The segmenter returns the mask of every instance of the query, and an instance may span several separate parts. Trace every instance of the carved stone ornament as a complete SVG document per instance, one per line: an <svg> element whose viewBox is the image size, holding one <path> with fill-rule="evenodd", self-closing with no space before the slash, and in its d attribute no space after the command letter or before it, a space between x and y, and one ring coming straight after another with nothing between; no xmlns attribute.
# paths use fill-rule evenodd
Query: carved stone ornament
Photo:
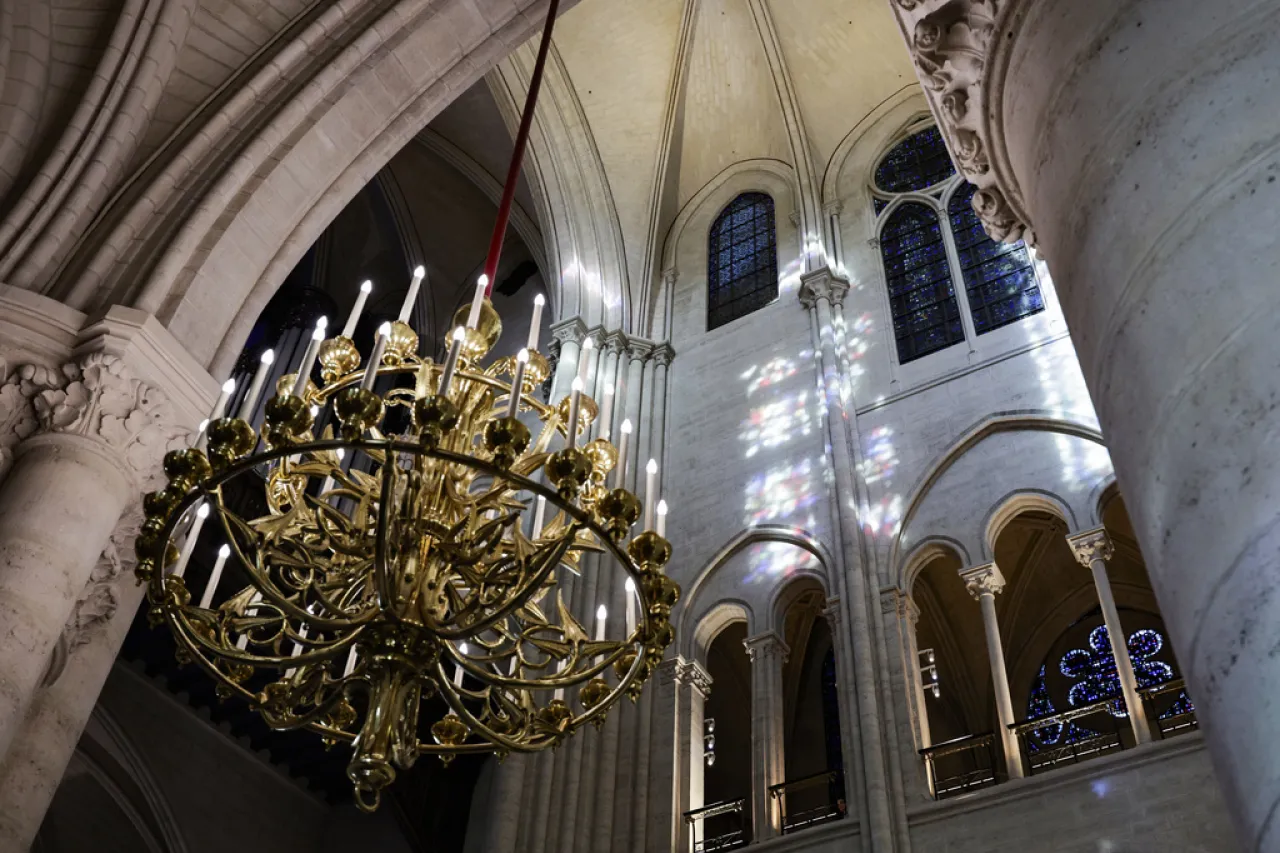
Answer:
<svg viewBox="0 0 1280 853"><path fill-rule="evenodd" d="M841 306L850 288L849 282L833 274L831 270L824 267L802 276L799 298L804 308L812 310L822 299L834 306Z"/></svg>
<svg viewBox="0 0 1280 853"><path fill-rule="evenodd" d="M712 682L711 676L703 666L696 662L678 658L679 663L676 669L675 678L677 682L689 685L696 689L705 697L710 694Z"/></svg>
<svg viewBox="0 0 1280 853"><path fill-rule="evenodd" d="M105 353L95 353L56 369L30 363L7 372L1 363L0 372L6 376L0 387L0 478L11 464L17 444L35 433L79 435L105 443L134 475L144 490L161 480L159 461L166 451L187 445L192 430L177 425L177 416L165 392L133 377L121 359Z"/></svg>
<svg viewBox="0 0 1280 853"><path fill-rule="evenodd" d="M1068 543L1077 560L1085 567L1090 567L1094 561L1101 560L1105 562L1110 561L1114 555L1114 546L1104 527L1067 537Z"/></svg>
<svg viewBox="0 0 1280 853"><path fill-rule="evenodd" d="M776 660L780 664L785 662L788 658L790 650L782 638L775 633L771 632L744 640L744 646L752 663L763 663L770 660Z"/></svg>
<svg viewBox="0 0 1280 853"><path fill-rule="evenodd" d="M132 577L136 559L132 545L143 520L141 503L133 505L124 515L111 535L78 599L58 641L41 685L47 687L55 683L65 668L67 662L77 649L95 640L115 616L120 606L120 584Z"/></svg>
<svg viewBox="0 0 1280 853"><path fill-rule="evenodd" d="M933 106L938 123L957 165L966 178L979 188L971 202L989 236L1004 243L1023 239L1034 244L1034 237L1009 199L1017 200L1016 188L999 186L992 165L992 148L983 96L991 88L987 75L999 17L1011 4L1011 0L895 0L893 7L909 37L909 46L919 77Z"/></svg>
<svg viewBox="0 0 1280 853"><path fill-rule="evenodd" d="M1003 591L1005 584L1005 580L996 563L990 563L985 565L963 570L960 575L970 595L976 600L987 594L996 595Z"/></svg>

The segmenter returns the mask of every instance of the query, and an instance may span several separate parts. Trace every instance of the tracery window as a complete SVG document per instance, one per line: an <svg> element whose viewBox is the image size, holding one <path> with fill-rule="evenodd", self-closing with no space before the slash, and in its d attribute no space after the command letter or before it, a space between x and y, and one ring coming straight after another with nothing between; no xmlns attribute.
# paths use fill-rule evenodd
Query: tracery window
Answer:
<svg viewBox="0 0 1280 853"><path fill-rule="evenodd" d="M739 196L725 208L712 226L709 237L708 270L708 331L713 330L769 304L778 297L778 275L774 205L773 199L765 193L749 192Z"/></svg>
<svg viewBox="0 0 1280 853"><path fill-rule="evenodd" d="M1083 707L1110 699L1106 710L1115 718L1128 718L1118 673L1105 625L1099 625L1088 634L1087 648L1070 649L1056 663L1056 670L1067 680L1066 705L1070 708ZM1164 636L1154 628L1134 631L1128 638L1127 643L1139 689L1157 686L1177 677L1173 666L1159 658L1167 645ZM1098 733L1074 722L1043 727L1031 734L1031 749L1065 746L1095 737ZM1068 708L1057 708L1051 697L1048 682L1049 662L1045 662L1033 684L1028 704L1027 719L1032 720L1051 716ZM1177 697L1172 706L1159 715L1163 719L1191 712L1194 708L1184 690Z"/></svg>
<svg viewBox="0 0 1280 853"><path fill-rule="evenodd" d="M965 340L967 313L973 334L982 335L1044 310L1044 300L1030 254L1022 242L1003 244L988 238L970 204L976 188L957 174L938 129L934 125L911 135L886 154L873 174L873 206L879 222L879 243L887 279L899 361L906 363ZM958 299L955 292L962 284L965 299Z"/></svg>

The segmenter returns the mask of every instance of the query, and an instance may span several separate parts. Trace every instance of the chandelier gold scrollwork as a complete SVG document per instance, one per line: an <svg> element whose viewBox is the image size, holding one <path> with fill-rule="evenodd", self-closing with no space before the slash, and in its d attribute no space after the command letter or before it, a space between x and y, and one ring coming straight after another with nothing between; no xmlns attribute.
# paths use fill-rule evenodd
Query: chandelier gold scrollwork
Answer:
<svg viewBox="0 0 1280 853"><path fill-rule="evenodd" d="M501 322L487 299L477 299L478 317L458 327L453 369L419 358L417 334L402 322L385 329L366 369L350 337L316 338L322 385L282 378L258 428L243 418L219 417L207 425L207 455L199 446L164 457L168 486L145 497L146 521L137 542L137 577L147 584L152 623L168 625L182 660L198 663L217 683L220 696L246 699L274 729L312 729L329 745L348 742L354 751L347 771L362 809L376 809L382 790L420 755L527 752L555 746L587 722L599 724L624 694L633 700L673 639L669 616L680 590L663 572L672 548L655 529L632 535L642 504L611 472L619 465L619 450L603 435L579 448L597 414L596 403L583 394L576 405L545 406L531 394L548 376L549 361L538 352L481 365L501 333ZM188 588L178 545L201 505L227 542L198 601ZM598 572L598 589L626 589L627 620L576 618L564 591L566 573ZM268 511L247 516L238 498L246 484L260 492ZM426 720L422 711L442 706L448 711Z"/></svg>

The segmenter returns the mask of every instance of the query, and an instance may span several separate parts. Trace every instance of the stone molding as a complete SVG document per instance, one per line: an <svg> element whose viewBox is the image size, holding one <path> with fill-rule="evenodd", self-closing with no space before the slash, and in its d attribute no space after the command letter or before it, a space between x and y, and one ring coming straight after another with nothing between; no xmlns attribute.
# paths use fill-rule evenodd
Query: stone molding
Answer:
<svg viewBox="0 0 1280 853"><path fill-rule="evenodd" d="M768 660L777 660L779 665L786 662L791 651L781 636L775 632L770 631L763 634L748 638L743 641L744 645L752 664L762 663Z"/></svg>
<svg viewBox="0 0 1280 853"><path fill-rule="evenodd" d="M827 267L822 267L801 276L801 285L799 289L799 298L805 309L813 310L820 301L825 300L834 306L841 306L850 288L850 283Z"/></svg>
<svg viewBox="0 0 1280 853"><path fill-rule="evenodd" d="M1100 527L1093 530L1067 536L1067 542L1078 562L1090 569L1094 561L1109 562L1114 556L1114 545L1105 528Z"/></svg>
<svg viewBox="0 0 1280 853"><path fill-rule="evenodd" d="M960 571L960 577L965 584L966 589L975 600L979 600L984 595L997 595L1003 591L1006 582L996 563L992 562L987 564L966 569Z"/></svg>
<svg viewBox="0 0 1280 853"><path fill-rule="evenodd" d="M628 334L620 329L608 330L600 325L589 327L577 316L552 324L551 331L557 345L569 342L579 343L590 337L599 352L611 351L621 355L626 352L629 361L654 361L668 367L674 359L676 352L669 342L657 342Z"/></svg>
<svg viewBox="0 0 1280 853"><path fill-rule="evenodd" d="M587 328L584 322L578 317L574 317L551 324L550 328L553 339L561 345L568 343L575 343L580 345L587 335Z"/></svg>
<svg viewBox="0 0 1280 853"><path fill-rule="evenodd" d="M1018 3L1014 0L894 0L892 7L900 21L919 79L924 87L940 129L962 174L978 188L971 202L986 231L995 239L1009 243L1022 239L1034 245L1034 236L1020 207L1021 194L993 168L992 153L995 148L987 95L992 89L987 76L1002 16Z"/></svg>

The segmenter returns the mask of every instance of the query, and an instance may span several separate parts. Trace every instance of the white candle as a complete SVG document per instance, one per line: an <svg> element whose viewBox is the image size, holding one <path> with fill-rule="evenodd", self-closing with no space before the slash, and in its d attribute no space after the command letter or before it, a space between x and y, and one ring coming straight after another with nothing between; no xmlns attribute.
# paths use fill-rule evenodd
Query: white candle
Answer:
<svg viewBox="0 0 1280 853"><path fill-rule="evenodd" d="M529 357L529 350L523 349L516 355L516 367L513 378L511 395L507 413L507 417L513 418L517 416L522 390L523 380Z"/></svg>
<svg viewBox="0 0 1280 853"><path fill-rule="evenodd" d="M546 299L540 294L534 298L534 307L529 335L527 345L529 351L536 351L539 342L541 318Z"/></svg>
<svg viewBox="0 0 1280 853"><path fill-rule="evenodd" d="M443 369L438 392L438 396L446 396L449 392L459 357L462 344L465 337L465 330L460 327L455 329L452 336L453 340L448 356Z"/></svg>
<svg viewBox="0 0 1280 853"><path fill-rule="evenodd" d="M635 631L636 627L636 586L633 578L627 577L625 585L626 613L626 627L628 636L632 635Z"/></svg>
<svg viewBox="0 0 1280 853"><path fill-rule="evenodd" d="M606 385L603 391L603 399L601 403L601 408L599 426L597 433L597 437L608 440L610 432L615 390L612 385Z"/></svg>
<svg viewBox="0 0 1280 853"><path fill-rule="evenodd" d="M227 404L231 396L234 392L236 384L234 379L229 379L221 385L220 394L215 403L206 422L220 419L224 416Z"/></svg>
<svg viewBox="0 0 1280 853"><path fill-rule="evenodd" d="M656 481L658 466L655 459L649 459L646 468L646 484L644 510L644 530L653 530L653 518L655 503Z"/></svg>
<svg viewBox="0 0 1280 853"><path fill-rule="evenodd" d="M542 531L544 520L546 504L546 498L540 495L537 499L532 528L531 535L533 539L537 539L540 535Z"/></svg>
<svg viewBox="0 0 1280 853"><path fill-rule="evenodd" d="M626 472L628 464L630 438L632 433L632 425L630 419L624 419L620 428L621 436L619 448L619 459L617 467L617 476L615 484L618 488L626 488Z"/></svg>
<svg viewBox="0 0 1280 853"><path fill-rule="evenodd" d="M267 375L274 361L274 351L269 349L262 354L259 367L256 371L239 413L239 419L247 421L251 419L261 394Z"/></svg>
<svg viewBox="0 0 1280 853"><path fill-rule="evenodd" d="M659 536L665 537L666 531L666 525L668 510L668 506L666 500L660 500L657 505L657 527L656 531Z"/></svg>
<svg viewBox="0 0 1280 853"><path fill-rule="evenodd" d="M598 608L596 614L597 623L596 627L595 642L601 642L604 640L607 617L607 609L605 605L601 604Z"/></svg>
<svg viewBox="0 0 1280 853"><path fill-rule="evenodd" d="M413 277L397 320L402 323L408 323L419 292L420 287L425 277L426 273L425 267L419 265L413 272Z"/></svg>
<svg viewBox="0 0 1280 853"><path fill-rule="evenodd" d="M460 661L456 666L453 681L455 688L461 688L463 683L464 671ZM459 655L467 655L467 647L466 643L461 643L459 647Z"/></svg>
<svg viewBox="0 0 1280 853"><path fill-rule="evenodd" d="M577 441L579 413L582 392L584 385L582 377L575 377L571 387L570 405L568 411L566 443L568 447L575 447Z"/></svg>
<svg viewBox="0 0 1280 853"><path fill-rule="evenodd" d="M582 381L584 389L589 377L592 355L594 351L594 340L588 337L583 341L579 357L578 372L577 376Z"/></svg>
<svg viewBox="0 0 1280 853"><path fill-rule="evenodd" d="M373 286L371 281L366 280L361 286L355 303L342 332L343 337L351 338L355 331L357 324Z"/></svg>
<svg viewBox="0 0 1280 853"><path fill-rule="evenodd" d="M481 309L484 299L489 280L487 275L482 275L478 278L476 289L470 309L467 322L467 328L473 329L477 328Z"/></svg>
<svg viewBox="0 0 1280 853"><path fill-rule="evenodd" d="M357 647L353 645L349 652L343 675L344 678L352 674L355 668L357 661Z"/></svg>
<svg viewBox="0 0 1280 853"><path fill-rule="evenodd" d="M391 323L383 323L378 330L373 350L360 386L367 391L372 390L377 378L377 373L387 346L391 330Z"/></svg>
<svg viewBox="0 0 1280 853"><path fill-rule="evenodd" d="M306 391L306 386L318 355L319 349L325 338L326 318L321 317L312 333L311 340L305 352L297 374L293 390L293 396L302 397Z"/></svg>
<svg viewBox="0 0 1280 853"><path fill-rule="evenodd" d="M223 544L219 549L216 561L200 602L200 608L208 609L211 605L216 588L231 552L230 546Z"/></svg>
<svg viewBox="0 0 1280 853"><path fill-rule="evenodd" d="M177 563L172 573L176 577L182 577L188 564L198 540L204 523L210 512L209 505L202 502L196 510L196 515L188 531Z"/></svg>
<svg viewBox="0 0 1280 853"><path fill-rule="evenodd" d="M247 629L240 634L235 647L242 652L247 650L249 639L249 632ZM255 607L261 601L261 592L256 592L245 609L243 616L247 617L251 608Z"/></svg>

